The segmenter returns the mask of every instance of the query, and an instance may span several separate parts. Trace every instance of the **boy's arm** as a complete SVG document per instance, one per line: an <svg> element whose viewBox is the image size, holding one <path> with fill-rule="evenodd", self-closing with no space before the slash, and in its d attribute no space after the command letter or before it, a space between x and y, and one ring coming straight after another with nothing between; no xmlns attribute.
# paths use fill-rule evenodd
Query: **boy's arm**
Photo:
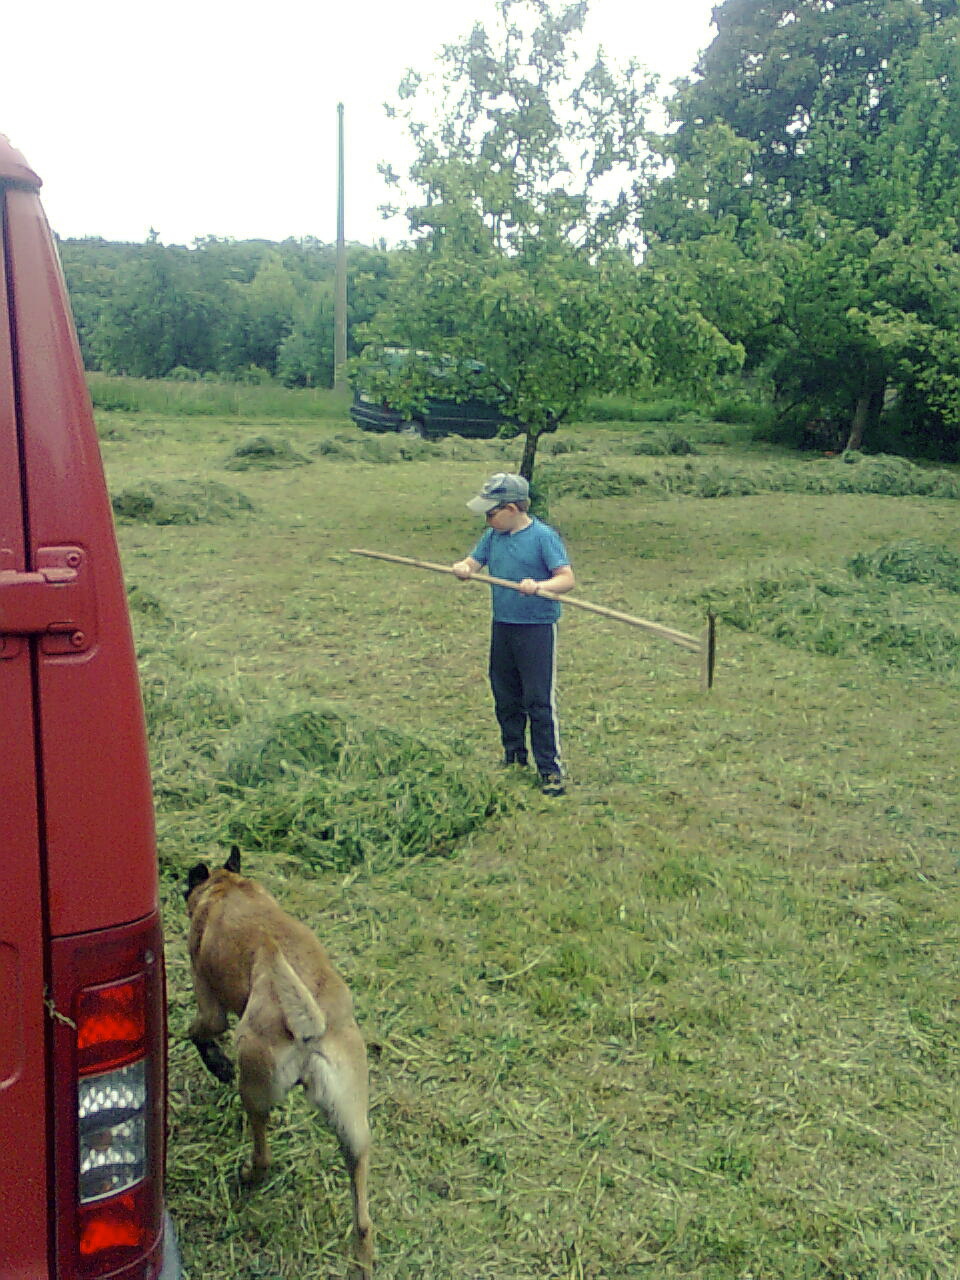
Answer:
<svg viewBox="0 0 960 1280"><path fill-rule="evenodd" d="M567 564L555 569L549 579L537 580L530 578L523 579L519 584L521 591L526 595L533 595L542 589L547 590L554 594L563 594L572 590L575 584L574 574L571 566Z"/></svg>

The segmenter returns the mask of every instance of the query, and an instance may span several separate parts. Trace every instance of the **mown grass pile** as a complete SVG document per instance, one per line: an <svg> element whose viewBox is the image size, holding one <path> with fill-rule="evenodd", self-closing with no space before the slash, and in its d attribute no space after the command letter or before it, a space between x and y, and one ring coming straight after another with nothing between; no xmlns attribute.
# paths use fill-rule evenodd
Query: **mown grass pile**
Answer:
<svg viewBox="0 0 960 1280"><path fill-rule="evenodd" d="M503 440L467 439L455 436L433 441L425 440L412 433L393 433L375 434L355 430L337 432L320 440L314 447L314 452L323 458L351 462L382 464L418 462L433 460L472 460L483 461L504 449Z"/></svg>
<svg viewBox="0 0 960 1280"><path fill-rule="evenodd" d="M942 546L933 546L915 539L908 539L891 545L884 546L867 553L860 553L850 560L849 569L856 576L862 578L873 577L908 584L925 584L960 594L960 555Z"/></svg>
<svg viewBox="0 0 960 1280"><path fill-rule="evenodd" d="M954 471L922 467L900 458L877 456L856 456L849 463L837 458L797 462L757 461L747 456L732 458L717 457L638 471L596 463L565 469L562 459L548 467L551 492L557 497L566 495L583 499L606 496L624 496L641 490L646 497L723 498L773 493L838 494L869 494L960 499L960 478ZM664 452L686 452L682 447Z"/></svg>
<svg viewBox="0 0 960 1280"><path fill-rule="evenodd" d="M226 832L248 849L283 849L312 869L343 871L365 861L368 871L384 870L404 858L452 854L460 840L494 814L503 812L506 804L491 775L476 772L453 744L367 723L352 712L327 707L295 711L263 726L229 753L220 789L232 800Z"/></svg>
<svg viewBox="0 0 960 1280"><path fill-rule="evenodd" d="M202 478L177 481L145 481L122 489L111 498L114 514L121 520L158 525L187 525L225 521L254 510L254 503L243 493L219 481Z"/></svg>
<svg viewBox="0 0 960 1280"><path fill-rule="evenodd" d="M168 610L151 594L135 588L129 594L137 628L142 687L153 756L155 794L167 829L181 817L180 834L195 831L198 841L238 842L249 850L283 850L311 871L345 871L362 862L381 871L401 859L450 855L462 838L506 807L509 801L490 772L476 769L450 739L375 724L356 706L317 704L264 718L263 708L245 697L241 685L231 688L209 680L191 657L191 648L177 637L178 625Z"/></svg>
<svg viewBox="0 0 960 1280"><path fill-rule="evenodd" d="M812 564L762 572L743 581L723 584L700 597L727 624L796 647L835 657L860 657L953 682L960 680L960 623L951 593L960 592L960 558L943 547L931 547L912 540L856 555L845 567L829 571Z"/></svg>
<svg viewBox="0 0 960 1280"><path fill-rule="evenodd" d="M231 470L271 469L308 465L311 460L296 450L287 439L258 435L238 444L224 463L224 469Z"/></svg>

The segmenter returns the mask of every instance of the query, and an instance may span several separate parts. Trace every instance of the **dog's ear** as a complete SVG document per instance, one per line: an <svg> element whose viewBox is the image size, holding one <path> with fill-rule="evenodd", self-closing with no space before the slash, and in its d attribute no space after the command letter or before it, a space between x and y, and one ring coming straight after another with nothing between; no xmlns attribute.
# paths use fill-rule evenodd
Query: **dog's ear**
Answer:
<svg viewBox="0 0 960 1280"><path fill-rule="evenodd" d="M204 883L208 879L210 875L209 869L205 863L199 863L192 868L188 873L187 886L184 892L184 897L188 899L193 890L200 884Z"/></svg>
<svg viewBox="0 0 960 1280"><path fill-rule="evenodd" d="M240 849L235 843L231 848L229 857L227 861L224 865L224 869L234 874L240 875L241 871L241 860Z"/></svg>

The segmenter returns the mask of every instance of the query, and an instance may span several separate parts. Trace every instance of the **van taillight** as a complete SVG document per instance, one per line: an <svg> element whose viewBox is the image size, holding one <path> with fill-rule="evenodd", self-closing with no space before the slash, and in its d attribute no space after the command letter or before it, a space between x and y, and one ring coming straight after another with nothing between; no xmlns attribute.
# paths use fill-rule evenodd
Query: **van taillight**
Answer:
<svg viewBox="0 0 960 1280"><path fill-rule="evenodd" d="M142 976L81 992L78 1004L77 1029L78 1063L78 1155L79 1201L82 1205L129 1190L145 1176L147 1161L147 1059L144 983Z"/></svg>
<svg viewBox="0 0 960 1280"><path fill-rule="evenodd" d="M58 1143L59 1176L68 1177L73 1195L63 1198L60 1239L73 1256L72 1268L64 1273L85 1280L109 1276L137 1278L155 1275L154 1263L161 1234L165 1055L162 964L158 923L155 919L137 926L126 926L114 932L61 941L58 948L64 962L63 978L73 987L70 1051L63 1054L62 1065L72 1064L72 1087L64 1079L60 1132L72 1136L69 1146ZM66 1019L58 1024L57 1040L66 1051Z"/></svg>
<svg viewBox="0 0 960 1280"><path fill-rule="evenodd" d="M82 1075L105 1070L144 1056L146 1051L146 998L144 977L140 975L127 980L81 991L78 1002L77 1025L78 1068Z"/></svg>

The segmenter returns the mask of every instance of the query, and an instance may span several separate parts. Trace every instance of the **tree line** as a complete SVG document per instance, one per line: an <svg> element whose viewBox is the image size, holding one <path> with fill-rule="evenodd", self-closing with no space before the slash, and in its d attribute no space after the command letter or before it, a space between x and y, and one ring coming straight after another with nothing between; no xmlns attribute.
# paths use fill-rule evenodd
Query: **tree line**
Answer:
<svg viewBox="0 0 960 1280"><path fill-rule="evenodd" d="M960 0L725 0L713 11L717 34L690 76L662 100L654 80L635 63L619 66L581 46L586 2L499 0L495 22L444 48L425 73L409 72L392 109L407 120L417 157L406 175L384 169L410 219L410 241L394 251L352 245L349 258L350 345L371 383L411 410L432 390L440 354L448 394L495 394L526 437L523 468L530 473L539 435L574 415L587 395L660 383L694 389L705 398L737 376L769 391L784 438L830 447L882 447L957 457L960 438ZM329 385L332 376L333 249L320 243L200 241L193 249L164 248L153 239L140 247L68 240L61 247L86 359L95 367L155 377L183 369L231 374L261 370L292 385ZM424 361L384 362L386 346L432 353Z"/></svg>
<svg viewBox="0 0 960 1280"><path fill-rule="evenodd" d="M335 247L316 240L244 241L207 237L190 246L164 246L153 232L144 244L118 243L96 238L60 240L59 249L86 368L145 378L216 376L257 381L275 377L288 386L329 387L333 381ZM353 244L347 248L349 354L357 354L356 327L371 318L382 301L389 271L389 255L385 249Z"/></svg>
<svg viewBox="0 0 960 1280"><path fill-rule="evenodd" d="M695 277L709 316L744 350L744 365L767 373L786 423L834 426L845 446L874 445L882 429L901 446L956 456L960 435L960 23L956 0L727 0L713 13L719 34L669 104L676 127L663 138L660 153L673 172L648 187L641 220L655 256L674 254Z"/></svg>

